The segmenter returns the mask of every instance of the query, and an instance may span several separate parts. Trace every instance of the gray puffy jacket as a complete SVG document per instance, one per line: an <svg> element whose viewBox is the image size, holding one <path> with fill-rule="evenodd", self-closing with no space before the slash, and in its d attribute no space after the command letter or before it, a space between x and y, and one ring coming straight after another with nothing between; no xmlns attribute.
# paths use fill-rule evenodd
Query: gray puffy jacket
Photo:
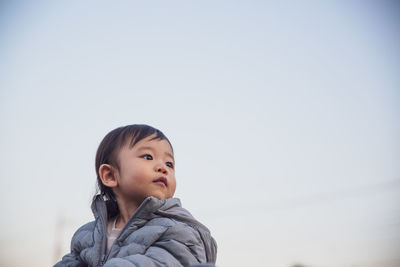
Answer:
<svg viewBox="0 0 400 267"><path fill-rule="evenodd" d="M194 219L188 211L182 208L179 199L173 198L160 200L153 197L146 198L128 221L113 244L109 253L106 255L106 231L107 213L105 203L99 195L92 203L92 209L96 220L79 228L74 235L71 242L71 252L63 257L61 261L57 263L55 267L89 266L94 267L100 266L109 267L116 266L121 267L158 266L186 266L209 262L215 264L217 249L216 242L211 236L209 230L203 225Z"/></svg>

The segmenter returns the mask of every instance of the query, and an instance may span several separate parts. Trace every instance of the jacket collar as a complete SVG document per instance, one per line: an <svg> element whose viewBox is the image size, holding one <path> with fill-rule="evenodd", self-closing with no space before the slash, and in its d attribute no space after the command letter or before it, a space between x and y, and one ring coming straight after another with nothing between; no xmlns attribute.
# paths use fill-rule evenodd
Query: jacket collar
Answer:
<svg viewBox="0 0 400 267"><path fill-rule="evenodd" d="M140 205L128 221L127 224L133 217L138 218L147 221L159 216L156 211L166 211L172 209L181 208L181 203L178 198L160 199L150 196L145 199ZM91 208L94 215L96 219L100 217L106 221L107 221L107 210L105 201L101 195L96 195L92 202Z"/></svg>

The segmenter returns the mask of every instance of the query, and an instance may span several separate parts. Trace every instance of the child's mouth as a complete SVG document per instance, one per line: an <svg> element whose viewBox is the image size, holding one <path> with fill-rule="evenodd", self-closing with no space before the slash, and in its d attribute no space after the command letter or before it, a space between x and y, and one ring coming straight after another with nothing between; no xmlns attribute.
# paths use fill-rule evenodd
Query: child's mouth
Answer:
<svg viewBox="0 0 400 267"><path fill-rule="evenodd" d="M164 185L165 186L167 186L167 179L164 177L160 177L152 182L157 183Z"/></svg>

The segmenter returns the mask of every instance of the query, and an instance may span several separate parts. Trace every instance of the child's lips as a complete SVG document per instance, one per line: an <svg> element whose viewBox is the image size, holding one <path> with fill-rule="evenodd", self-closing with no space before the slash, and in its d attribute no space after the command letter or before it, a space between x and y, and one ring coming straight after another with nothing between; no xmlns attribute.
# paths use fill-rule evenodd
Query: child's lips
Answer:
<svg viewBox="0 0 400 267"><path fill-rule="evenodd" d="M163 185L166 186L168 185L166 177L160 177L153 181L154 183L158 183Z"/></svg>

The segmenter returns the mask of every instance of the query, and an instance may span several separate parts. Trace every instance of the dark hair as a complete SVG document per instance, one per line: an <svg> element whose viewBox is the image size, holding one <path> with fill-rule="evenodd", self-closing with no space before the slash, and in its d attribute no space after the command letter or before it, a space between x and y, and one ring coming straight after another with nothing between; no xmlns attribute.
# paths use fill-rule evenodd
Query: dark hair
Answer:
<svg viewBox="0 0 400 267"><path fill-rule="evenodd" d="M119 170L118 154L121 148L127 144L131 148L139 141L147 137L155 134L154 139L166 140L173 148L167 137L159 130L150 126L142 124L135 124L133 125L129 125L117 128L108 133L101 142L97 150L95 164L97 178L97 182L99 193L103 198L106 203L108 216L110 219L120 213L119 211L115 196L112 188L105 186L100 179L99 169L102 164L109 164ZM98 194L96 192L95 199Z"/></svg>

